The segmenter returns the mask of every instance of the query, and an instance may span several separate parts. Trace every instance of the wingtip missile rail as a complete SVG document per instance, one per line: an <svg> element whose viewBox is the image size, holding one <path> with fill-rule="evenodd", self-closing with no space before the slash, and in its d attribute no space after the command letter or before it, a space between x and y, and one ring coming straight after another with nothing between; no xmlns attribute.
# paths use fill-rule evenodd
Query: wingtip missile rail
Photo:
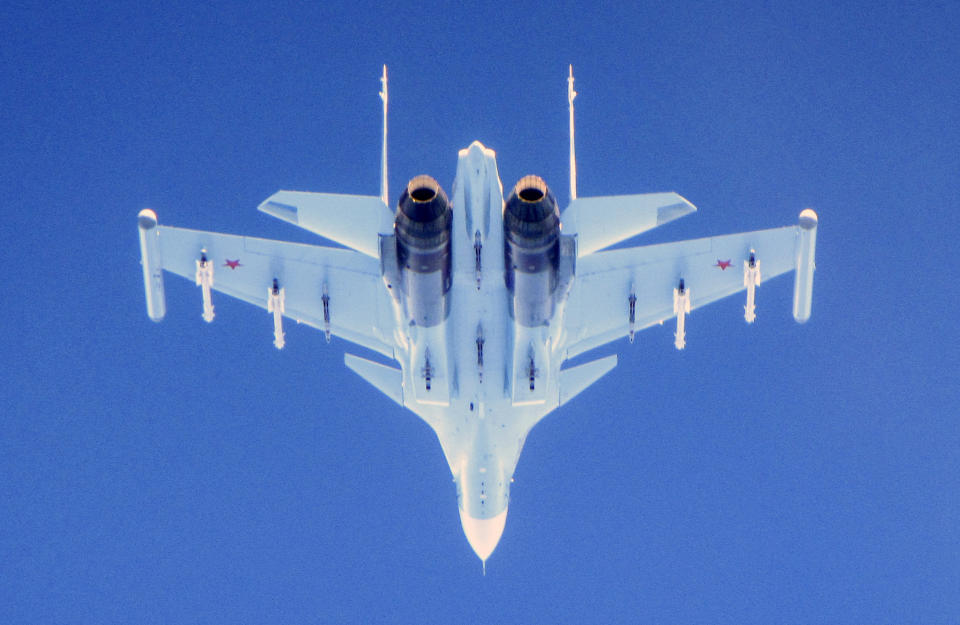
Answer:
<svg viewBox="0 0 960 625"><path fill-rule="evenodd" d="M161 321L166 315L162 261L160 257L159 234L157 228L158 222L156 212L146 207L138 215L138 226L147 311L150 319L156 322Z"/></svg>
<svg viewBox="0 0 960 625"><path fill-rule="evenodd" d="M799 234L796 250L796 268L793 310L793 316L798 323L805 323L810 317L811 313L813 278L815 267L815 253L818 218L816 212L808 208L799 213Z"/></svg>

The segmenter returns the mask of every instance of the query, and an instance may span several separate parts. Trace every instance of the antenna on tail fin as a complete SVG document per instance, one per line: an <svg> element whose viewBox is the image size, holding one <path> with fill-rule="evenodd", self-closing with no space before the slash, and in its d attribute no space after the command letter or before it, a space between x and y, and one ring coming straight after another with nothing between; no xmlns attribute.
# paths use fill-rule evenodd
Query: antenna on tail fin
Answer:
<svg viewBox="0 0 960 625"><path fill-rule="evenodd" d="M382 89L379 94L383 104L383 121L382 144L381 179L381 189L380 196L385 205L389 208L388 189L387 147L387 121L388 99L387 76L387 67L383 64L383 72L380 80L382 84Z"/></svg>
<svg viewBox="0 0 960 625"><path fill-rule="evenodd" d="M576 168L575 152L574 129L574 107L573 102L577 94L574 88L574 80L571 63L569 67L568 86L569 120L569 137L570 141L569 145L570 177L570 201L577 199Z"/></svg>

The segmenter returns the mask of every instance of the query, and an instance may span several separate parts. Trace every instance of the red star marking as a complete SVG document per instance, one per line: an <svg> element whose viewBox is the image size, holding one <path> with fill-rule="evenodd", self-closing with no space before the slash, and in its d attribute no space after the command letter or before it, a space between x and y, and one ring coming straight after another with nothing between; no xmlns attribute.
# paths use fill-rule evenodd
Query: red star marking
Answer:
<svg viewBox="0 0 960 625"><path fill-rule="evenodd" d="M226 259L225 262L224 266L227 267L231 268L232 270L242 266L239 261L239 259L235 260Z"/></svg>
<svg viewBox="0 0 960 625"><path fill-rule="evenodd" d="M732 266L732 263L730 259L723 261L719 259L718 259L716 265L713 266L718 267L722 270L726 270L725 269Z"/></svg>

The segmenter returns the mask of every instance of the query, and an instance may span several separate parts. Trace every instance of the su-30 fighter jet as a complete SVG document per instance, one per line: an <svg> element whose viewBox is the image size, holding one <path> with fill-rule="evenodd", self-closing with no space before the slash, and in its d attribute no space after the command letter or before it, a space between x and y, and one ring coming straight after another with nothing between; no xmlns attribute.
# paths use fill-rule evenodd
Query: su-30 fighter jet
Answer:
<svg viewBox="0 0 960 625"><path fill-rule="evenodd" d="M431 176L417 175L403 188L395 212L388 203L386 145L387 79L385 66L382 77L383 149L380 197L279 191L260 204L259 210L347 247L334 248L160 226L153 210L141 210L138 220L148 315L157 322L165 316L163 269L192 280L202 289L203 319L214 319L213 290L257 305L272 314L275 347L284 347L284 316L379 353L396 367L346 353L344 364L398 404L424 419L435 431L454 478L463 532L484 566L504 531L512 477L527 434L539 420L577 395L617 365L616 354L564 369L564 361L650 326L676 318L675 348L685 348L685 318L693 309L746 290L745 320L755 320L755 290L762 280L796 270L793 313L799 323L810 316L817 218L811 209L801 211L798 225L738 234L607 251L601 250L697 210L675 192L577 198L574 143L572 67L568 80L570 135L570 203L562 212L544 180L532 174L519 179L505 199L494 152L477 141L460 151L450 196Z"/></svg>

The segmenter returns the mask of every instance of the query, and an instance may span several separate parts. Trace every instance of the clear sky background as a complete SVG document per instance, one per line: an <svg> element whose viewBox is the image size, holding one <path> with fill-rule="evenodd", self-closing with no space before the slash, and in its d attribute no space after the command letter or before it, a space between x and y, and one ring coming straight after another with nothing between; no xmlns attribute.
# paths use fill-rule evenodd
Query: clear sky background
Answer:
<svg viewBox="0 0 960 625"><path fill-rule="evenodd" d="M723 623L956 623L960 618L960 347L957 246L960 240L959 7L953 2L586 4L497 3L419 4L394 10L361 1L253 6L190 2L77 9L73 3L5 3L0 12L1 260L6 281L0 303L0 623L602 622ZM145 314L135 216L151 206L166 224L306 242L318 240L254 209L276 189L378 193L381 63L391 71L391 195L413 175L429 172L450 190L458 151L477 138L496 151L505 187L527 173L541 174L567 204L566 71L575 68L580 195L676 190L700 209L641 242L688 238L791 224L808 205L821 215L812 320L802 327L791 320L792 275L765 283L758 292L758 322L745 325L740 296L691 313L685 352L673 350L671 327L656 327L599 351L622 356L618 369L534 428L518 465L506 530L484 577L459 525L452 479L433 432L342 366L346 343L305 327L288 327L287 348L275 351L269 314L220 296L213 325L201 321L200 291L186 281L167 275L167 320L154 325Z"/></svg>

